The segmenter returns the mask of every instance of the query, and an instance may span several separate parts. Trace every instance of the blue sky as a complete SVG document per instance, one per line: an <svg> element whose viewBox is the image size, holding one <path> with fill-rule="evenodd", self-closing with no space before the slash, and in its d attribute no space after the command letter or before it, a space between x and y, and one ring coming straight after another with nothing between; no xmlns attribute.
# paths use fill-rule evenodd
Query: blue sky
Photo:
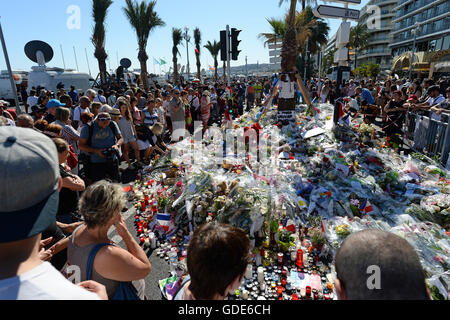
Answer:
<svg viewBox="0 0 450 320"><path fill-rule="evenodd" d="M12 1L2 0L1 21L11 63L13 70L29 70L34 63L27 59L23 51L24 45L30 40L41 40L50 44L54 51L54 59L47 65L63 67L63 62L60 45L62 46L66 67L76 69L74 46L77 57L79 70L88 73L88 68L85 49L87 50L91 73L95 76L98 72L97 60L93 56L94 48L90 40L93 24L91 14L91 0L41 0L38 5L35 0L20 0ZM162 58L168 63L164 68L167 72L172 63L171 49L172 45L171 34L172 27L183 28L187 25L191 31L198 26L202 33L203 46L207 41L220 40L220 30L224 30L226 25L243 30L240 35L242 51L238 61L233 61L231 66L244 65L246 55L249 63L269 63L269 54L258 34L271 31L266 18L283 16L288 8L287 3L278 8L278 0L230 0L226 1L198 0L157 0L156 10L161 18L166 22L166 26L155 29L151 34L147 50L149 57L148 66L149 72L160 71L157 65L154 70L153 57ZM123 13L122 8L125 4L125 0L114 0L107 18L106 49L109 55L108 69L116 69L121 58L127 57L133 62L132 68L139 68L136 36ZM80 7L80 29L69 29L66 24L71 15L66 11L71 4ZM213 58L204 47L201 56L202 68L208 69L213 63ZM330 35L335 33L341 21L337 19L326 19L331 29ZM186 46L179 46L181 54L178 62L182 65L186 65ZM189 45L191 72L195 67L194 47ZM2 51L0 58L0 69L5 71L6 67ZM363 4L350 8L359 9L369 0L362 0ZM339 4L327 3L331 5L343 6Z"/></svg>

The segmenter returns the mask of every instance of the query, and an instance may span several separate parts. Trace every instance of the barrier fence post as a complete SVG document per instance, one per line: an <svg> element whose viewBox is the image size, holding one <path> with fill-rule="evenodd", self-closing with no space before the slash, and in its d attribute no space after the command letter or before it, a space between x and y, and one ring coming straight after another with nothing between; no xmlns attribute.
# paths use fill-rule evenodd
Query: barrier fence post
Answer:
<svg viewBox="0 0 450 320"><path fill-rule="evenodd" d="M450 129L450 114L448 117L448 121L446 130L444 139L443 146L441 154L441 163L445 168L446 164L447 163L444 163L446 155L447 151L448 153L447 146L447 141Z"/></svg>

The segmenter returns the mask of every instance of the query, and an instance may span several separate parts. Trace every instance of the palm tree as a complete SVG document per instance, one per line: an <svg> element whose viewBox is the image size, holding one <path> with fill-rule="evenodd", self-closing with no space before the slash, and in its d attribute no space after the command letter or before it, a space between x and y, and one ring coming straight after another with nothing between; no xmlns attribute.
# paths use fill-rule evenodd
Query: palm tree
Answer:
<svg viewBox="0 0 450 320"><path fill-rule="evenodd" d="M354 67L356 70L357 64L357 52L362 49L366 48L369 42L370 34L368 31L367 25L358 23L357 25L351 28L350 33L350 40L347 46L349 48L353 48L355 51L354 59L355 63Z"/></svg>
<svg viewBox="0 0 450 320"><path fill-rule="evenodd" d="M178 68L178 62L177 57L180 53L179 52L178 47L182 42L183 38L182 34L182 30L179 28L173 28L172 30L173 50L172 48L173 60L173 67L174 71L173 76L173 80L174 84L178 83L179 79Z"/></svg>
<svg viewBox="0 0 450 320"><path fill-rule="evenodd" d="M196 56L197 74L197 78L200 79L201 79L201 75L200 70L201 69L200 56L201 37L201 33L199 28L195 28L197 29L194 29L194 38L196 50Z"/></svg>
<svg viewBox="0 0 450 320"><path fill-rule="evenodd" d="M210 52L214 59L215 77L215 81L219 80L218 79L218 60L217 58L221 48L221 44L215 40L214 41L212 44L209 40L207 43L204 47Z"/></svg>
<svg viewBox="0 0 450 320"><path fill-rule="evenodd" d="M285 18L285 20L281 19L271 18L272 19L267 19L267 20L270 25L272 29L272 33L261 33L258 37L265 40L264 45L264 47L268 44L279 42L280 39L283 39L286 32L287 22Z"/></svg>
<svg viewBox="0 0 450 320"><path fill-rule="evenodd" d="M295 73L295 62L297 57L298 49L296 24L295 26L296 10L297 0L290 0L291 2L287 22L286 31L284 37L282 49L281 54L281 67L282 73ZM282 2L280 0L280 5Z"/></svg>
<svg viewBox="0 0 450 320"><path fill-rule="evenodd" d="M149 87L147 75L147 64L148 56L146 52L146 49L150 32L156 27L165 25L165 23L154 10L157 1L151 1L147 4L144 0L139 4L135 1L130 0L126 0L126 7L123 8L125 15L134 29L137 35L139 50L138 57L141 67L141 79L144 85L146 91Z"/></svg>
<svg viewBox="0 0 450 320"><path fill-rule="evenodd" d="M112 5L113 1L111 0L93 0L92 7L92 14L95 24L93 30L93 34L91 40L95 47L95 51L94 56L98 60L101 84L103 85L107 83L106 77L107 73L106 60L108 57L104 47L105 43L105 22L109 7Z"/></svg>

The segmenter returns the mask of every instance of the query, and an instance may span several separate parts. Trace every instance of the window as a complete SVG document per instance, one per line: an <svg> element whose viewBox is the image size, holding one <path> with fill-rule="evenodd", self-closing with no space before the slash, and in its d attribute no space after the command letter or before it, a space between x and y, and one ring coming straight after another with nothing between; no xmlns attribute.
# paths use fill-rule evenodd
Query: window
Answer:
<svg viewBox="0 0 450 320"><path fill-rule="evenodd" d="M381 57L377 57L376 60L376 64L381 64Z"/></svg>
<svg viewBox="0 0 450 320"><path fill-rule="evenodd" d="M436 40L435 52L436 51L437 51L441 50L442 46L443 38L440 38Z"/></svg>
<svg viewBox="0 0 450 320"><path fill-rule="evenodd" d="M450 35L449 35L445 37L443 42L442 49L443 50L445 50L450 49Z"/></svg>

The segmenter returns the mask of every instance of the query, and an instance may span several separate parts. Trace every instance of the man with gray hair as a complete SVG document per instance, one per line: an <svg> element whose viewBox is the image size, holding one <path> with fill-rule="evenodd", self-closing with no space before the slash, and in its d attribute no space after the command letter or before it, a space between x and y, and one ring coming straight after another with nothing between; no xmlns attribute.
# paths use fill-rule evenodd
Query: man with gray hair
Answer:
<svg viewBox="0 0 450 320"><path fill-rule="evenodd" d="M89 99L91 103L94 102L95 98L97 97L97 93L96 91L92 89L88 89L85 94Z"/></svg>
<svg viewBox="0 0 450 320"><path fill-rule="evenodd" d="M430 300L425 281L425 275L418 256L413 247L405 240L394 234L374 229L355 233L349 236L343 243L336 254L335 263L337 278L335 282L336 292L339 300Z"/></svg>
<svg viewBox="0 0 450 320"><path fill-rule="evenodd" d="M49 138L35 131L21 128L8 128L0 127L0 175L1 179L0 192L0 300L98 300L100 296L107 299L105 287L95 282L81 283L77 286L68 281L50 263L41 261L40 251L48 249L43 247L47 241L41 241L42 234L55 220L58 208L59 194L61 187L61 178L59 172L58 157L55 145ZM84 288L94 292L89 292L83 289Z"/></svg>

